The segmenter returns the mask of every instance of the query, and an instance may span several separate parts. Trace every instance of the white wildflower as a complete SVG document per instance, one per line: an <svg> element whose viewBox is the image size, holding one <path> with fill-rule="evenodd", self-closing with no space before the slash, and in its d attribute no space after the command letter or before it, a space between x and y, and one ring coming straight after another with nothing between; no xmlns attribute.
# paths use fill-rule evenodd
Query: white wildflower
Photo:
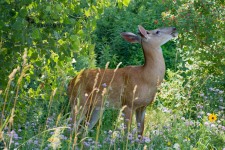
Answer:
<svg viewBox="0 0 225 150"><path fill-rule="evenodd" d="M180 150L180 145L177 143L176 142L173 146L174 149L179 150Z"/></svg>

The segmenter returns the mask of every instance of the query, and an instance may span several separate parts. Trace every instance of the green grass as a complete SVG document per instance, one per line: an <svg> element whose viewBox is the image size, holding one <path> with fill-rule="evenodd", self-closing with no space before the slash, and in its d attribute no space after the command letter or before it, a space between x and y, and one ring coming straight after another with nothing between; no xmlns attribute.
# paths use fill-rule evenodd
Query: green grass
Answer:
<svg viewBox="0 0 225 150"><path fill-rule="evenodd" d="M217 114L218 119L214 122L209 121L206 114L202 114L202 118L196 119L186 118L172 110L168 111L163 108L153 108L153 106L147 111L146 118L145 135L142 140L139 140L136 134L136 129L134 125L128 136L125 136L121 122L116 126L112 125L114 117L112 117L115 112L107 111L104 115L103 122L97 142L96 139L96 127L85 136L76 136L72 133L70 128L69 119L56 114L48 117L45 125L26 122L26 124L20 126L25 126L25 128L13 129L9 132L6 125L3 130L3 141L8 148L29 149L71 149L81 148L86 149L159 149L220 149L224 148L222 143L224 142L225 138L224 132L225 128L223 125L223 114Z"/></svg>

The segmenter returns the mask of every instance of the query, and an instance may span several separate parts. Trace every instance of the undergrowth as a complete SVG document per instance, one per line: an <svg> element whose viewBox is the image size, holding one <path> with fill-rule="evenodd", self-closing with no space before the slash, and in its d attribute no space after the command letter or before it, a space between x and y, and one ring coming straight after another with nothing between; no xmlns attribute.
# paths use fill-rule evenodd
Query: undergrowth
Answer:
<svg viewBox="0 0 225 150"><path fill-rule="evenodd" d="M147 108L144 137L137 137L137 127L133 124L131 129L126 135L123 120L123 115L121 110L112 109L106 110L100 122L90 131L84 130L83 132L74 131L70 116L69 104L66 103L58 104L59 97L64 101L68 101L68 97L61 93L66 88L60 87L52 91L49 96L49 102L42 101L44 107L41 112L39 108L31 105L25 117L24 115L20 121L20 116L17 107L21 101L20 88L25 88L20 85L24 79L27 70L30 66L26 59L27 55L25 50L23 57L22 67L17 67L9 76L8 85L4 91L1 91L1 97L5 100L1 105L1 125L0 132L1 148L6 149L96 149L183 149L224 149L225 134L224 95L224 91L218 88L209 86L208 82L208 78L201 84L195 81L200 78L192 78L192 80L186 80L181 76L181 72L177 72L167 71L168 78L160 87L155 103ZM101 125L99 131L98 130L99 124ZM15 84L15 88L10 87ZM85 129L87 125L83 124ZM43 94L48 94L43 91Z"/></svg>

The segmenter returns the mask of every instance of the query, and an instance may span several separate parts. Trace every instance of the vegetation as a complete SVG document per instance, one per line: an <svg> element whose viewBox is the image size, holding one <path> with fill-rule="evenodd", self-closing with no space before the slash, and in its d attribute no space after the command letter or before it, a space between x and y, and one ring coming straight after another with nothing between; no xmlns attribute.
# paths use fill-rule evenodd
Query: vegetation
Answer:
<svg viewBox="0 0 225 150"><path fill-rule="evenodd" d="M25 0L21 1L7 0L1 0L0 5L0 115L0 149L138 149L189 149L194 150L213 149L224 150L225 134L225 57L225 27L225 0L178 0L161 0L157 1L151 0L119 0L115 1L107 0L72 0L38 1ZM179 32L179 38L163 46L163 51L167 68L166 77L158 92L157 97L153 105L148 107L144 137L140 140L136 133L135 125L126 136L122 122L120 110L106 110L98 127L94 128L91 132L83 135L74 134L71 129L70 118L70 108L66 91L68 83L82 68L104 67L109 60L109 67L114 68L122 61L122 66L133 65L140 65L144 62L140 45L132 45L122 40L120 33L126 31L135 32L139 23L147 29L152 29L164 26L175 26Z"/></svg>

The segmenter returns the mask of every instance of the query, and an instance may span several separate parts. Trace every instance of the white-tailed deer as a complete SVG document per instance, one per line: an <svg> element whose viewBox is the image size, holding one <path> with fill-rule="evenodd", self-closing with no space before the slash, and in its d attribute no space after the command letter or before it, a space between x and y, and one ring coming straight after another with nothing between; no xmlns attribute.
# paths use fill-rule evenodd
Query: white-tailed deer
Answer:
<svg viewBox="0 0 225 150"><path fill-rule="evenodd" d="M138 127L138 134L142 136L144 128L145 111L147 106L152 103L156 94L158 85L163 81L165 71L165 64L162 52L161 46L171 39L177 36L178 34L175 27L162 28L149 31L144 29L140 24L138 27L140 37L130 32L121 33L121 36L127 41L131 43L137 43L141 44L143 50L145 62L143 66L128 66L123 68L109 69L88 69L83 71L69 83L68 90L68 95L70 100L72 111L73 122L75 122L76 115L80 115L79 120L75 124L79 124L82 119L87 115L89 120L88 128L91 129L97 122L100 116L100 112L102 109L104 104L107 103L110 107L119 108L123 108L125 124L129 127L132 120L132 115L134 111L136 114L136 120ZM75 108L82 108L79 112L75 111Z"/></svg>

